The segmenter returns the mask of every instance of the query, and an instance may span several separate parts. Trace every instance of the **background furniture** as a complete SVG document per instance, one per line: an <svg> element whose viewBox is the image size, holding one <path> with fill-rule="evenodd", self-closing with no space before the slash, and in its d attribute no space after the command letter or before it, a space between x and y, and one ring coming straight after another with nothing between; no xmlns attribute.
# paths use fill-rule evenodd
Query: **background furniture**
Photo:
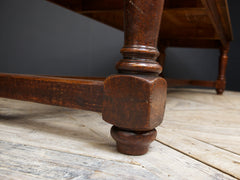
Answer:
<svg viewBox="0 0 240 180"><path fill-rule="evenodd" d="M165 49L168 47L180 47L203 48L215 48L220 50L221 54L219 61L219 73L216 81L204 81L171 79L167 79L169 86L181 86L190 85L216 88L217 94L222 94L226 86L226 76L225 76L228 58L229 42L233 40L230 17L229 14L227 0L166 0L164 8L161 27L159 36L158 47L160 54L158 61L164 67L165 53ZM107 0L103 1L93 0L86 1L62 0L49 0L77 12L118 29L124 30L124 14L123 10L124 2L123 0Z"/></svg>
<svg viewBox="0 0 240 180"><path fill-rule="evenodd" d="M0 96L10 98L83 109L102 112L104 120L114 125L111 131L112 136L117 142L117 147L119 151L126 154L139 155L146 153L149 145L156 137L156 128L162 121L165 107L167 82L158 75L162 72L162 68L156 61L159 55L158 48L162 54L158 60L163 64L164 60L164 49L168 46L181 46L222 48L222 53L220 67L220 74L217 82L205 82L197 81L197 84L208 86L216 86L218 93L222 93L225 86L225 70L227 59L227 54L229 41L232 40L226 1L209 1L205 0L197 1L157 0L105 0L101 1L97 0L55 0L53 2L120 29L124 29L125 35L125 40L124 47L120 50L123 55L123 59L118 62L116 67L120 74L110 76L106 79L92 78L66 77L32 76L8 74L0 74Z"/></svg>

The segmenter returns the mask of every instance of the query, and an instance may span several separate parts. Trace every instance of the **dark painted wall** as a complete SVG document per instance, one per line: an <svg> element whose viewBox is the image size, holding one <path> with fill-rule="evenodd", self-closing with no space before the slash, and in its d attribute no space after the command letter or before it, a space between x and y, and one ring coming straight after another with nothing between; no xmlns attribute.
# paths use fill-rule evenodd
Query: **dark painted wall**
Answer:
<svg viewBox="0 0 240 180"><path fill-rule="evenodd" d="M0 0L0 72L11 72L16 73L39 74L70 75L87 76L106 76L116 72L114 68L115 64L121 57L119 51L123 44L123 33L117 30L50 3L43 0ZM185 78L190 79L215 80L217 76L217 69L219 52L215 50L175 48L168 48L167 53L165 71L166 77ZM238 73L240 66L240 37L239 33L240 29L239 20L239 15L240 1L232 0L229 3L234 35L234 40L231 45L229 64L227 71L227 81L228 79L227 89L240 91L240 76Z"/></svg>

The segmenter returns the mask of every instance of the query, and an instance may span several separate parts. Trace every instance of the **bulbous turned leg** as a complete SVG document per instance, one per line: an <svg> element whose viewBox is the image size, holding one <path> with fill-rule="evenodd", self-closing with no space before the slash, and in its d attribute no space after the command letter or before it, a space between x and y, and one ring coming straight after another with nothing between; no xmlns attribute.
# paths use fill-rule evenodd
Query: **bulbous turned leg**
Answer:
<svg viewBox="0 0 240 180"><path fill-rule="evenodd" d="M156 138L156 132L155 128L162 122L165 108L167 84L165 80L159 76L163 68L155 61L159 55L157 47L161 19L165 0L124 0L124 29L125 37L124 46L121 50L123 57L116 65L119 74L110 76L104 81L104 96L102 116L105 121L114 125L111 131L112 137L117 141L117 148L119 152L130 155L140 155L145 154L148 150L149 144Z"/></svg>
<svg viewBox="0 0 240 180"><path fill-rule="evenodd" d="M134 131L130 131L119 128L115 126L114 125L111 129L111 134L113 138L117 143L117 150L121 153L129 155L142 155L146 153L147 153L150 143L155 140L157 133L158 132L154 129L150 131L142 132Z"/></svg>

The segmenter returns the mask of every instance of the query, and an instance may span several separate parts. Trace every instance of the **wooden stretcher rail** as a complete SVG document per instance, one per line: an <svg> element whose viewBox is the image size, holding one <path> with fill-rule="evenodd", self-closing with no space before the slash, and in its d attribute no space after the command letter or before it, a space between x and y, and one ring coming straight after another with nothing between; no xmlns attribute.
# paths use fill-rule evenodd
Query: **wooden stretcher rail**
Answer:
<svg viewBox="0 0 240 180"><path fill-rule="evenodd" d="M216 86L216 81L211 81L195 80L190 80L174 79L166 78L166 79L168 86L168 87L172 87L189 86L199 86L215 88ZM53 76L56 77L67 78L80 79L85 80L89 80L94 81L92 80L99 81L103 81L107 78L103 77L85 77L69 76Z"/></svg>
<svg viewBox="0 0 240 180"><path fill-rule="evenodd" d="M195 80L190 80L174 79L166 78L166 82L167 80L168 87L191 86L199 86L215 88L216 86L216 81L211 81ZM85 77L69 76L55 76L53 77L69 78L80 79L85 80L83 79L88 80L103 81L107 78L103 77Z"/></svg>
<svg viewBox="0 0 240 180"><path fill-rule="evenodd" d="M188 80L172 79L166 79L169 87L184 86L196 86L211 87L215 88L216 86L216 82L214 81L210 81L194 80Z"/></svg>
<svg viewBox="0 0 240 180"><path fill-rule="evenodd" d="M42 76L51 77L63 78L78 79L84 80L97 81L103 81L107 78L105 77L86 77L72 76L54 76L44 75Z"/></svg>
<svg viewBox="0 0 240 180"><path fill-rule="evenodd" d="M104 93L103 86L104 88L103 81L86 79L67 78L40 76L26 75L10 74L0 73L0 97L10 98L12 99L23 100L41 103L46 104L62 106L81 109L89 110L93 111L102 112L103 97Z"/></svg>

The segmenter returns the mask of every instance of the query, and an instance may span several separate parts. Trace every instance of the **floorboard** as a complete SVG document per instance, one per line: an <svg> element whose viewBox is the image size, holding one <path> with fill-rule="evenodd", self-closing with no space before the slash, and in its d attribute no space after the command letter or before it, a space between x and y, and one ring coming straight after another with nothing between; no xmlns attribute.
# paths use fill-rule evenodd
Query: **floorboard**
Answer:
<svg viewBox="0 0 240 180"><path fill-rule="evenodd" d="M39 104L0 98L0 179L105 179L179 179L240 179L240 152L239 148L240 140L240 93L234 92L227 92L222 96L215 95L213 90L170 89L168 94L165 118L163 123L158 129L158 135L156 141L152 143L149 153L143 156L130 156L119 154L115 148L115 144L110 135L109 130L111 126L103 121L100 113Z"/></svg>

